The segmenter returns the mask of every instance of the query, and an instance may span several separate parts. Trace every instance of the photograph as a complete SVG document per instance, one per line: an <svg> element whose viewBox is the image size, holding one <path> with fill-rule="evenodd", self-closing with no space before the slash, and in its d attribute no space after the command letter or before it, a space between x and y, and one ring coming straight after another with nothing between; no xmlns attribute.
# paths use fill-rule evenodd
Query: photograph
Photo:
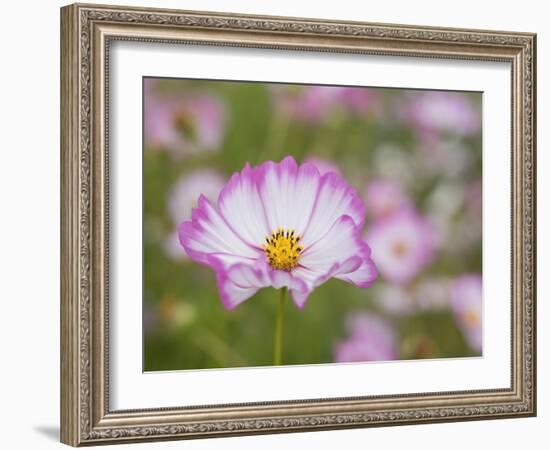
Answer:
<svg viewBox="0 0 550 450"><path fill-rule="evenodd" d="M202 79L186 79L143 76L143 92L143 368L144 372L289 365L338 364L445 358L470 358L483 356L482 197L482 92L477 92Z"/></svg>

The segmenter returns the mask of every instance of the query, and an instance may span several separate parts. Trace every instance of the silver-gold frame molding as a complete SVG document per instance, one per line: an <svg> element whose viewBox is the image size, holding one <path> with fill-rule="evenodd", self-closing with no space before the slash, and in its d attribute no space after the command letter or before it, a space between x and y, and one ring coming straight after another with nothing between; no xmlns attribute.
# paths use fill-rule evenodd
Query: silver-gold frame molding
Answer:
<svg viewBox="0 0 550 450"><path fill-rule="evenodd" d="M535 266L536 262L535 159L536 35L527 33L442 28L181 11L76 4L61 8L61 441L74 446L136 441L320 430L343 428L529 416L536 415ZM331 399L320 399L199 407L183 406L171 409L112 411L109 406L108 371L108 288L109 164L108 77L110 43L116 40L210 45L333 52L508 62L511 66L512 138L511 149L502 149L504 157L512 157L511 192L512 287L511 304L511 386L506 389Z"/></svg>

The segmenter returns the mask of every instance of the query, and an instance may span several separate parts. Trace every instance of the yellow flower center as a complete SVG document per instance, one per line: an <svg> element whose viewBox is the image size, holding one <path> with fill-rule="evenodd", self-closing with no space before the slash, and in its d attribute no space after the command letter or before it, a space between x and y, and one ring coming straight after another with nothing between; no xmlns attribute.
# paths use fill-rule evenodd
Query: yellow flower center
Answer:
<svg viewBox="0 0 550 450"><path fill-rule="evenodd" d="M186 137L191 139L195 139L196 129L196 121L194 117L190 113L186 111L180 111L174 118L174 125L176 129L180 132Z"/></svg>
<svg viewBox="0 0 550 450"><path fill-rule="evenodd" d="M395 256L400 257L404 256L407 252L408 248L406 243L401 241L397 241L392 245L392 249Z"/></svg>
<svg viewBox="0 0 550 450"><path fill-rule="evenodd" d="M468 327L476 327L479 325L480 321L480 317L477 311L472 310L468 310L465 315L464 320L465 318L465 322Z"/></svg>
<svg viewBox="0 0 550 450"><path fill-rule="evenodd" d="M266 256L272 268L280 270L290 271L292 269L298 264L300 254L303 249L298 243L300 241L300 237L295 234L294 230L285 230L280 228L265 238L266 242L263 246Z"/></svg>

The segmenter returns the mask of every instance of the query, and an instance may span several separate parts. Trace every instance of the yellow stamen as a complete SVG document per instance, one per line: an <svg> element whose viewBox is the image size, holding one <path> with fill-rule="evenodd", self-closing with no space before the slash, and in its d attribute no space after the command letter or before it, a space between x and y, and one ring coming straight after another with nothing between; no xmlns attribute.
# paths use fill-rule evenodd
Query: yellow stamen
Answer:
<svg viewBox="0 0 550 450"><path fill-rule="evenodd" d="M271 266L275 269L289 271L297 265L299 260L300 254L303 249L298 243L300 240L300 236L296 235L294 230L286 230L279 228L266 238L263 247L267 258Z"/></svg>
<svg viewBox="0 0 550 450"><path fill-rule="evenodd" d="M395 256L400 257L405 255L408 249L406 243L401 241L398 241L394 243L393 242L392 249Z"/></svg>
<svg viewBox="0 0 550 450"><path fill-rule="evenodd" d="M184 136L192 139L195 137L196 127L196 121L194 117L190 113L185 111L181 111L181 112L177 114L174 118L174 124L175 128L181 132Z"/></svg>
<svg viewBox="0 0 550 450"><path fill-rule="evenodd" d="M478 312L473 310L468 310L465 315L464 318L465 322L468 327L476 327L479 325L480 321L480 316Z"/></svg>

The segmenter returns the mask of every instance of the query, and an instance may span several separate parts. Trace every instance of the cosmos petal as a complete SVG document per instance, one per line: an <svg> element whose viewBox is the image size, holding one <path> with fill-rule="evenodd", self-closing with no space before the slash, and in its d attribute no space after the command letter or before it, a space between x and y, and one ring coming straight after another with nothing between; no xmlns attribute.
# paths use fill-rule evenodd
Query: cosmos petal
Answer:
<svg viewBox="0 0 550 450"><path fill-rule="evenodd" d="M255 294L259 289L270 286L279 289L286 287L292 294L293 292L302 293L306 291L307 287L303 280L299 279L289 272L271 269L263 257L258 258L256 261L242 261L229 266L218 256L209 256L209 262L216 272L216 278L223 305L228 309L232 309Z"/></svg>
<svg viewBox="0 0 550 450"><path fill-rule="evenodd" d="M361 287L369 287L377 277L376 270L370 256L370 250L367 244L360 238L359 231L353 220L348 216L342 216L323 237L303 252L300 261L300 266L293 270L293 274L304 281L308 287L308 293L329 279L334 277ZM302 295L295 299L296 304L303 304L307 298L306 294Z"/></svg>
<svg viewBox="0 0 550 450"><path fill-rule="evenodd" d="M208 259L208 255L214 253L220 253L242 257L256 259L258 256L258 250L248 245L233 232L219 213L205 197L201 196L198 203L198 208L193 209L191 221L186 221L181 223L178 230L180 242L190 257L195 261L206 264Z"/></svg>
<svg viewBox="0 0 550 450"><path fill-rule="evenodd" d="M359 231L354 221L350 216L344 215L337 219L323 237L318 240L303 251L300 258L300 265L320 273L326 273L336 262L341 263L353 256L359 256L363 259L370 259L370 250L367 244L361 239Z"/></svg>
<svg viewBox="0 0 550 450"><path fill-rule="evenodd" d="M250 262L241 262L228 266L220 259L215 256L210 256L208 259L209 264L213 267L216 272L216 279L217 285L223 305L227 309L233 309L241 303L251 297L261 288L269 286L269 282L264 272L254 261Z"/></svg>
<svg viewBox="0 0 550 450"><path fill-rule="evenodd" d="M363 260L361 265L355 270L347 272L342 272L334 275L334 277L347 282L355 285L361 288L366 288L371 286L377 277L377 271L375 266L372 260L368 259L369 260Z"/></svg>
<svg viewBox="0 0 550 450"><path fill-rule="evenodd" d="M272 287L278 288L287 287L289 291L291 297L295 303L299 307L303 307L303 304L296 303L296 298L300 298L304 295L310 291L307 285L303 280L296 276L292 273L278 270L272 270L270 273L270 278L272 282Z"/></svg>
<svg viewBox="0 0 550 450"><path fill-rule="evenodd" d="M332 265L326 272L320 272L303 267L299 267L293 270L293 276L298 279L302 280L305 284L306 288L292 293L294 303L300 308L303 308L309 296L315 288L319 286L333 277L338 277L353 273L354 271L359 270L363 262L360 256L353 256L341 263L337 262Z"/></svg>
<svg viewBox="0 0 550 450"><path fill-rule="evenodd" d="M298 167L295 160L291 157L287 157L278 164L268 160L256 169L258 190L263 203L267 221L271 231L276 230L280 227L284 229L295 230L298 235L302 234L310 219L315 202L321 179L319 172L313 164L306 163Z"/></svg>
<svg viewBox="0 0 550 450"><path fill-rule="evenodd" d="M333 172L328 172L321 178L316 200L309 222L303 234L303 239L302 244L306 247L314 243L325 235L339 218L344 215L349 216L359 229L363 227L365 215L365 206L354 188L350 187L345 180Z"/></svg>
<svg viewBox="0 0 550 450"><path fill-rule="evenodd" d="M258 192L253 172L248 162L240 173L234 173L229 181L221 191L218 200L218 209L225 220L234 232L247 243L258 248L270 231L266 218L262 201Z"/></svg>

